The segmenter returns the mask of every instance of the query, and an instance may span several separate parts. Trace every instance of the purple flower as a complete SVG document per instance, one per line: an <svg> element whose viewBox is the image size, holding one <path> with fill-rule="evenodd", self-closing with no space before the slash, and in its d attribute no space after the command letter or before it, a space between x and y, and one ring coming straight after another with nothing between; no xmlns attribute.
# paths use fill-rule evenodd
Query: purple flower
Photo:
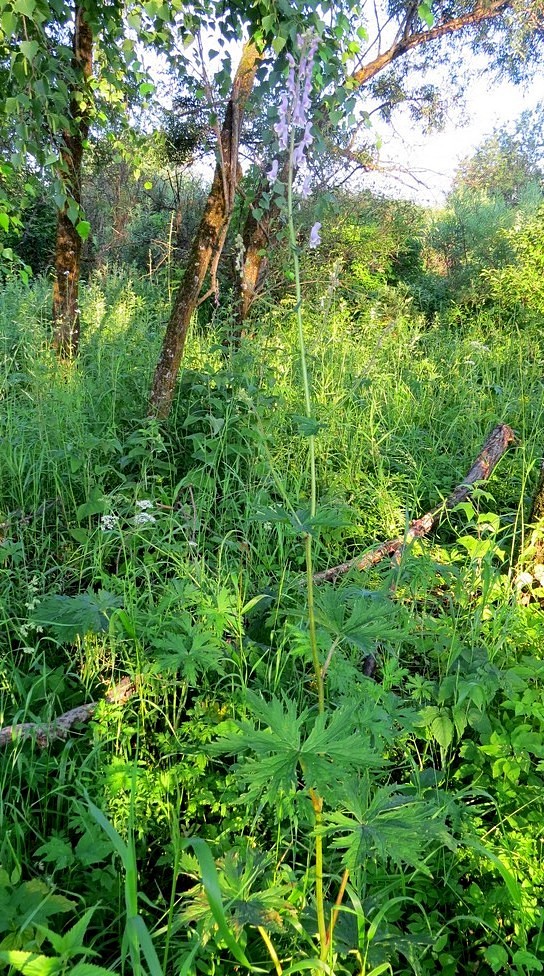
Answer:
<svg viewBox="0 0 544 976"><path fill-rule="evenodd" d="M316 222L311 229L310 233L309 242L309 247L314 248L318 247L321 243L321 238L319 232L322 226L320 222Z"/></svg>
<svg viewBox="0 0 544 976"><path fill-rule="evenodd" d="M303 161L305 151L313 141L309 116L311 105L312 75L313 64L318 44L318 38L308 33L303 35L297 35L297 45L300 52L298 66L294 55L289 52L286 56L289 67L286 90L282 93L278 110L278 120L273 127L278 139L279 148L283 150L288 148L293 129L304 129L304 134L295 150L294 163L298 167Z"/></svg>
<svg viewBox="0 0 544 976"><path fill-rule="evenodd" d="M306 172L303 182L302 186L300 190L300 194L303 199L307 199L309 197L311 190L311 184L310 175Z"/></svg>
<svg viewBox="0 0 544 976"><path fill-rule="evenodd" d="M290 99L294 102L297 96L296 67L295 59L291 54L287 54L287 60L290 66L287 82L287 89Z"/></svg>
<svg viewBox="0 0 544 976"><path fill-rule="evenodd" d="M269 170L266 175L270 183L271 184L275 183L278 175L279 165L278 160L274 159Z"/></svg>
<svg viewBox="0 0 544 976"><path fill-rule="evenodd" d="M289 106L287 93L283 92L281 97L280 104L278 111L278 121L274 127L274 131L276 132L280 149L287 149L289 142Z"/></svg>
<svg viewBox="0 0 544 976"><path fill-rule="evenodd" d="M301 167L304 162L305 158L305 147L304 142L301 142L297 145L296 145L293 151L292 158L293 166L295 170Z"/></svg>

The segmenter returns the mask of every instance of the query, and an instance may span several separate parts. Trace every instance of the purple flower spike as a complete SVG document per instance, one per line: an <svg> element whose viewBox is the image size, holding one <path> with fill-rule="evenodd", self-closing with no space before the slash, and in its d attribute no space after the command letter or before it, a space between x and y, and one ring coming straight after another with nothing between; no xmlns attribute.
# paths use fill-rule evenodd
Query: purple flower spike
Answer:
<svg viewBox="0 0 544 976"><path fill-rule="evenodd" d="M309 247L314 248L318 247L321 243L321 238L319 232L322 226L320 222L316 222L311 229L310 233L309 242Z"/></svg>
<svg viewBox="0 0 544 976"><path fill-rule="evenodd" d="M278 111L278 122L275 124L274 129L278 137L279 147L282 149L287 149L289 142L289 106L287 94L284 92L281 97L280 104Z"/></svg>

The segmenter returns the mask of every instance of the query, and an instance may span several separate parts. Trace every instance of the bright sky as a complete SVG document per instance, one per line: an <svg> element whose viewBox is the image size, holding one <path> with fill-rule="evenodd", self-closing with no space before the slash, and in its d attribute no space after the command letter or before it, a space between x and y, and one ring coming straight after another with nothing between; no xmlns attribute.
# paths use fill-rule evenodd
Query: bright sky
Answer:
<svg viewBox="0 0 544 976"><path fill-rule="evenodd" d="M451 186L452 178L460 161L474 152L495 128L514 123L524 110L535 108L538 102L544 102L544 66L526 86L517 86L508 82L492 84L492 78L474 77L469 79L462 104L453 104L445 130L425 136L406 110L397 112L392 126L376 121L375 129L383 144L379 155L385 171L383 176L366 174L356 179L358 185L397 196L409 198L428 205L441 205ZM446 68L443 74L437 72L432 78L447 95L449 79ZM230 44L233 66L237 64L239 44ZM483 58L472 65L483 68L486 62ZM207 177L211 172L211 165L203 167Z"/></svg>
<svg viewBox="0 0 544 976"><path fill-rule="evenodd" d="M544 71L525 88L506 82L487 88L485 80L479 79L471 82L466 90L465 107L461 118L452 118L445 131L424 137L418 131L417 126L406 115L396 120L396 135L385 127L377 126L383 137L382 159L414 173L419 183L401 174L394 193L416 199L421 203L440 204L448 190L457 164L474 151L495 128L514 122L524 110L535 108L539 101L544 101ZM383 189L392 182L390 176L386 182L376 178L374 185ZM371 183L365 178L365 186Z"/></svg>

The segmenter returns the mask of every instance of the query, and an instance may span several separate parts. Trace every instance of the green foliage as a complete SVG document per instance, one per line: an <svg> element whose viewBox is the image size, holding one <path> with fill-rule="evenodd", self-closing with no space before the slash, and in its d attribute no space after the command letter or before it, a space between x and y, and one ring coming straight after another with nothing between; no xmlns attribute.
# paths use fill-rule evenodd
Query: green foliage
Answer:
<svg viewBox="0 0 544 976"><path fill-rule="evenodd" d="M45 956L32 951L10 950L0 951L0 962L6 963L25 976L51 976L68 971L75 976L106 976L112 971L88 961L75 961L80 957L97 956L93 949L84 947L83 942L94 911L90 908L63 936L59 935L42 925L39 926L40 935L48 940L56 954L55 956Z"/></svg>
<svg viewBox="0 0 544 976"><path fill-rule="evenodd" d="M127 674L138 689L125 704L98 704L88 730L80 723L63 742L13 741L1 749L0 897L8 912L0 952L29 953L56 972L89 965L119 972L120 962L142 972L231 972L233 964L270 971L269 941L284 967L319 961L314 855L316 842L323 848L323 909L328 926L345 875L349 871L334 930L333 972L392 971L396 976L512 972L524 976L544 965L540 901L543 737L541 648L544 631L539 603L520 605L508 574L516 523L530 491L529 466L540 457L543 433L539 327L530 321L518 330L497 308L460 323L452 317L428 325L389 283L388 302L398 301L394 327L383 304L353 318L339 283L322 285L328 308L306 306L320 503L314 522L308 517L307 452L290 296L265 315L259 336L226 354L214 322L193 337L173 416L166 426L145 418L145 395L165 310L160 287L120 272L95 275L84 290L82 362L67 372L47 352L47 290L39 280L28 290L11 281L2 294L0 506L2 524L0 707L2 723L47 722L93 698ZM501 417L517 428L524 447L506 455L496 476L453 513L433 540L419 540L397 561L316 588L316 635L325 688L324 714L318 717L303 572L303 534L311 529L317 571L405 530L408 518L429 509L462 480L489 429ZM84 918L87 926L78 943L61 943Z"/></svg>
<svg viewBox="0 0 544 976"><path fill-rule="evenodd" d="M518 312L523 316L540 316L544 308L544 296L542 276L544 265L544 241L541 231L543 208L541 207L532 219L523 223L519 223L508 231L504 236L512 252L512 260L505 267L499 268L494 267L483 272L494 300L501 306L511 312Z"/></svg>
<svg viewBox="0 0 544 976"><path fill-rule="evenodd" d="M51 595L42 600L33 612L31 619L33 626L50 632L62 642L73 643L78 636L82 638L91 633L97 634L109 628L109 613L123 604L119 598L105 590L94 592L90 590L75 596Z"/></svg>
<svg viewBox="0 0 544 976"><path fill-rule="evenodd" d="M458 168L454 183L455 189L482 192L492 196L501 196L509 206L518 206L522 197L532 185L542 186L541 153L543 138L543 106L539 105L532 111L526 111L511 125L494 131L476 151L473 156L462 161Z"/></svg>

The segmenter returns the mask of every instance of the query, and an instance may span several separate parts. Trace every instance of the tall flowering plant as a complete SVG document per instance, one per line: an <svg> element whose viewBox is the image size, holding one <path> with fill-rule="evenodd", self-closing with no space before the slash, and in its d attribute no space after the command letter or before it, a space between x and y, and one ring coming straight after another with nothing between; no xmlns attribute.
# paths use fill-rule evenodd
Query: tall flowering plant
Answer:
<svg viewBox="0 0 544 976"><path fill-rule="evenodd" d="M315 520L317 503L315 441L315 424L313 420L310 383L308 373L304 332L299 252L296 238L293 187L296 179L302 178L300 193L305 198L309 193L309 175L307 171L307 153L314 140L310 115L313 68L319 40L313 32L297 36L298 62L291 53L287 54L289 69L286 88L281 97L278 112L278 119L274 127L278 142L279 150L288 151L289 164L288 169L286 206L289 244L293 265L296 295L296 310L301 367L309 447L310 477L310 521ZM324 710L324 689L321 664L319 658L316 629L313 582L312 535L305 531L305 548L308 596L308 612L310 641L320 715ZM317 247L320 242L319 231L322 225L316 222L310 232L309 247ZM268 175L271 182L276 182L279 165L275 158Z"/></svg>
<svg viewBox="0 0 544 976"><path fill-rule="evenodd" d="M308 436L310 471L310 522L315 522L317 503L315 433L315 424L313 419L310 383L308 372L304 331L299 252L296 236L293 189L295 181L302 179L300 194L306 198L309 193L309 176L307 170L307 152L313 142L312 125L310 115L313 67L318 44L315 33L297 36L298 62L292 54L287 55L289 66L286 89L281 97L278 113L278 120L274 127L280 150L288 151L289 160L287 184L287 214L288 234L295 281L299 348ZM329 957L335 918L333 914L328 928L325 916L322 825L323 801L315 789L309 789L315 820L315 899L321 964ZM317 637L314 597L312 538L311 531L305 531L304 536L307 588L309 636L320 717L324 715L324 690L323 671L319 656ZM309 247L317 247L320 242L320 223L315 223L310 232ZM276 180L279 163L275 160L269 173L270 182ZM347 883L347 873L342 886Z"/></svg>

